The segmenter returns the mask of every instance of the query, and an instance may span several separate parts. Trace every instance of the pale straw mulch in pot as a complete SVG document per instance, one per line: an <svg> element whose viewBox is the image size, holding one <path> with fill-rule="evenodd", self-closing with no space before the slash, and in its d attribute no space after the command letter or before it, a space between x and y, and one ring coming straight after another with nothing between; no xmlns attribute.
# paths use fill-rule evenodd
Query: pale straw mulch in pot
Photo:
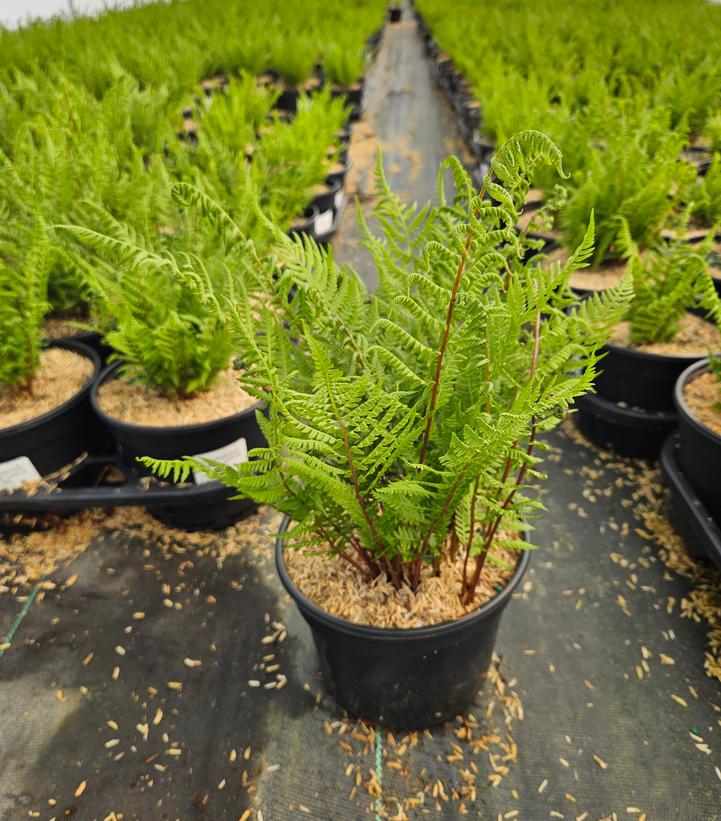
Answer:
<svg viewBox="0 0 721 821"><path fill-rule="evenodd" d="M209 390L196 393L187 398L167 396L147 386L127 381L121 377L110 379L102 384L98 391L98 402L101 409L112 418L130 424L144 425L152 427L175 427L210 422L231 416L258 404L258 400L250 396L240 385L237 371L229 369L222 372Z"/></svg>
<svg viewBox="0 0 721 821"><path fill-rule="evenodd" d="M355 623L384 628L410 628L427 626L457 619L477 609L491 599L506 586L515 571L520 553L497 545L484 567L474 601L468 606L462 605L459 598L463 566L462 550L454 561L441 560L438 575L429 563L422 569L422 583L415 593L405 584L397 591L383 574L370 582L359 574L357 570L341 559L289 546L283 552L288 573L299 590L316 605L331 614ZM469 563L469 573L473 568L473 559Z"/></svg>
<svg viewBox="0 0 721 821"><path fill-rule="evenodd" d="M665 343L653 343L641 345L630 345L630 326L628 322L621 322L613 329L611 340L614 344L647 353L670 356L692 356L705 357L710 352L714 353L721 350L721 334L714 324L694 314L686 313L679 322L679 329L672 341Z"/></svg>
<svg viewBox="0 0 721 821"><path fill-rule="evenodd" d="M684 386L683 394L685 402L692 414L708 429L721 436L721 388L714 374L705 371L694 378Z"/></svg>
<svg viewBox="0 0 721 821"><path fill-rule="evenodd" d="M80 391L92 377L94 370L94 364L90 359L72 351L61 348L50 348L40 353L40 366L33 380L31 390L21 390L4 388L0 389L0 429L8 428L38 417L59 407Z"/></svg>

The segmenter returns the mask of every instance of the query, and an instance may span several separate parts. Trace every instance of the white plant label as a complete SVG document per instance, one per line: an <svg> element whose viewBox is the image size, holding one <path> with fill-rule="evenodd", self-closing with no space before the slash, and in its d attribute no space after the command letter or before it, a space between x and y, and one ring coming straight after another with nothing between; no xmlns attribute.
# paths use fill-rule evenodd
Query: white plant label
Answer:
<svg viewBox="0 0 721 821"><path fill-rule="evenodd" d="M11 460L0 463L0 489L11 490L19 488L26 482L40 480L41 476L28 456L20 456Z"/></svg>
<svg viewBox="0 0 721 821"><path fill-rule="evenodd" d="M343 204L344 200L344 193L343 189L339 189L336 193L334 197L334 206L336 210L339 210Z"/></svg>
<svg viewBox="0 0 721 821"><path fill-rule="evenodd" d="M315 229L316 236L323 236L331 231L333 224L333 213L332 208L316 216Z"/></svg>
<svg viewBox="0 0 721 821"><path fill-rule="evenodd" d="M195 454L195 458L202 458L218 462L224 465L231 466L248 461L248 452L246 439L242 437L233 442L209 452ZM201 471L195 470L194 475L195 485L201 485L214 480L211 477Z"/></svg>

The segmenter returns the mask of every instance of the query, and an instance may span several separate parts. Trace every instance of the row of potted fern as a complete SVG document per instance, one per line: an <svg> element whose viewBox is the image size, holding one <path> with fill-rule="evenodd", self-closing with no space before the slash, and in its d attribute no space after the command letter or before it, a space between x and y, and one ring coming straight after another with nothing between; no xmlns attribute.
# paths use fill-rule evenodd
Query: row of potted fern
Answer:
<svg viewBox="0 0 721 821"><path fill-rule="evenodd" d="M535 182L534 202L562 198L553 222L541 227L558 255L568 254L583 235L591 209L595 214L598 238L593 269L581 278L587 288L600 287L619 274L624 262L624 239L628 234L641 250L655 244L661 235L682 233L692 240L712 232L721 217L721 160L712 157L721 146L719 127L721 116L718 62L709 51L706 35L721 28L719 10L708 3L664 3L663 13L640 14L636 3L615 4L611 26L605 8L593 3L573 4L560 0L527 11L510 2L490 6L466 3L457 15L445 15L436 0L420 0L415 6L438 77L452 97L480 155L518 129L534 127L550 135L561 148L574 175L558 189L558 182L541 173ZM539 32L574 13L573 35L557 37L551 45ZM718 263L716 242L708 251L712 267Z"/></svg>
<svg viewBox="0 0 721 821"><path fill-rule="evenodd" d="M270 0L259 6L244 0L188 0L179 8L163 3L148 3L95 16L54 17L51 21L36 21L20 30L0 30L0 73L4 78L19 73L33 77L55 73L60 65L63 74L100 98L116 83L118 76L129 76L143 88L155 88L160 105L166 98L172 107L178 107L194 86L221 73L231 77L243 71L259 76L271 70L287 87L302 86L312 79L318 64L329 84L339 88L348 87L361 80L364 69L364 55L369 41L376 42L383 22L386 3L381 0L357 0L333 5L295 0Z"/></svg>
<svg viewBox="0 0 721 821"><path fill-rule="evenodd" d="M721 525L715 491L721 457L720 390L714 377L721 348L717 292L721 292L718 225L721 221L721 92L719 64L708 44L721 28L721 11L710 4L670 3L646 16L635 3L617 3L612 11L595 3L571 4L561 0L529 10L510 3L483 5L465 4L459 16L445 15L436 0L417 0L417 17L436 75L454 103L472 144L481 158L497 140L518 127L538 127L556 139L574 173L560 184L544 172L537 174L520 223L523 230L538 233L548 259L565 260L583 236L590 215L595 218L596 242L591 267L573 276L572 285L580 298L603 290L629 275L634 281L634 302L604 350L603 365L594 394L578 399L576 420L581 430L595 442L634 456L657 456L665 442L663 463L673 487L684 485L697 501L686 508L699 523L710 515ZM533 33L573 13L573 37L536 39ZM721 536L714 536L706 548L721 561ZM681 439L668 439L680 427Z"/></svg>
<svg viewBox="0 0 721 821"><path fill-rule="evenodd" d="M570 260L542 265L537 241L516 227L535 171L546 164L563 177L561 154L544 134L524 131L499 149L479 193L457 159L446 162L457 193L453 200L408 208L389 190L379 165L376 214L383 233L363 232L378 273L378 290L370 295L357 273L337 265L329 251L286 233L265 218L256 198L247 200L256 222L272 239L258 242L218 203L197 187L177 183L173 194L197 227L215 238L215 254L155 253L138 242L135 232L104 214L100 231L77 225L57 227L93 253L86 278L109 322L105 340L122 356L122 364L101 376L92 389L95 403L120 437L129 428L116 420L150 388L165 391L170 407L194 395L222 413L222 400L207 402L209 385L234 361L233 387L246 397L264 442L229 460L216 457L212 448L195 452L185 430L175 430L176 459L147 439L130 452L165 480L211 477L259 503L271 504L286 516L275 551L280 577L314 632L323 670L341 705L357 715L393 726L424 726L451 718L469 707L490 660L499 619L529 564L528 526L542 508L535 493L544 434L556 425L576 398L590 389L597 374L600 349L628 309L633 287L629 277L603 294L577 303L569 278L593 256L593 222ZM229 403L237 411L238 392Z"/></svg>
<svg viewBox="0 0 721 821"><path fill-rule="evenodd" d="M163 260L182 259L185 267L199 266L218 288L218 299L231 300L239 284L238 271L228 272L215 232L198 224L177 199L177 182L191 182L216 200L263 250L276 227L327 237L341 205L349 138L347 98L330 86L297 97L292 117L278 109L280 82L265 83L247 69L259 68L242 50L264 45L252 25L236 43L235 63L219 60L216 52L230 46L196 24L212 9L190 2L175 10L158 4L86 19L37 24L17 32L1 32L0 205L0 320L4 358L0 379L3 420L0 430L0 487L11 488L64 466L84 451L108 448L108 437L90 414L90 395L102 390L96 354L121 360L131 381L147 390L151 417L153 397L168 410L170 431L207 422L198 405L215 421L227 411L232 389L229 330L210 321L207 307ZM363 73L369 32L382 21L383 5L359 2L327 15L319 5L283 6L283 27L278 6L265 6L265 31L279 36L286 26L305 33L305 60L325 59L325 76L349 80ZM128 423L127 409L108 413L106 420L132 460L137 452L168 456L213 451L239 438L218 433L197 443L135 449L110 418ZM94 230L131 243L150 266L135 265L125 258L101 262L83 243ZM224 9L229 37L243 10L239 5ZM210 67L229 72L222 83L199 83ZM228 401L213 408L210 393L220 382L225 384ZM35 446L28 436L35 416L46 430ZM299 44L286 34L284 52L290 61ZM83 238L62 228L67 224L81 224L89 231ZM191 119L194 139L178 139L179 122L187 138ZM275 63L279 49L257 52ZM138 424L148 426L148 410L139 409ZM148 39L144 34L155 25L162 35ZM165 425L160 411L149 427ZM276 78L294 79L290 66ZM179 345L171 340L177 335L189 341ZM247 441L256 442L254 422ZM178 410L190 406L187 420ZM205 62L196 58L206 48Z"/></svg>

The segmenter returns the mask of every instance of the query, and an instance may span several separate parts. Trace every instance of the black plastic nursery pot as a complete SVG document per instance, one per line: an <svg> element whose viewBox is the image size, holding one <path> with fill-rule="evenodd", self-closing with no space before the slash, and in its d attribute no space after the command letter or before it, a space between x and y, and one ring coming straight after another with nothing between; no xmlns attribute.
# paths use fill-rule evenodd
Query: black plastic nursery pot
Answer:
<svg viewBox="0 0 721 821"><path fill-rule="evenodd" d="M331 90L331 95L333 98L344 97L347 105L351 110L349 117L350 122L358 120L362 112L362 104L365 80L362 78L349 86L333 86Z"/></svg>
<svg viewBox="0 0 721 821"><path fill-rule="evenodd" d="M714 284L717 293L721 296L721 256L715 251L711 251L707 258L710 265L710 271Z"/></svg>
<svg viewBox="0 0 721 821"><path fill-rule="evenodd" d="M326 182L330 185L340 184L341 188L344 185L346 177L352 163L347 157L347 151L346 156L338 159L338 160L331 169L326 178Z"/></svg>
<svg viewBox="0 0 721 821"><path fill-rule="evenodd" d="M102 366L97 352L76 340L64 339L53 342L48 346L66 349L85 357L93 363L93 374L89 381L73 396L58 407L33 419L0 430L0 487L10 487L13 483L13 477L35 478L34 471L42 477L52 473L71 463L84 453L91 451L103 441L105 434L103 428L94 415L90 401L90 395Z"/></svg>
<svg viewBox="0 0 721 821"><path fill-rule="evenodd" d="M458 73L452 60L449 55L441 51L436 54L432 64L432 69L442 90L450 97L452 102L458 86Z"/></svg>
<svg viewBox="0 0 721 821"><path fill-rule="evenodd" d="M721 569L721 526L709 512L681 466L679 457L682 449L679 433L674 433L665 441L660 456L660 466L663 477L670 490L670 501L669 512L672 524L682 538L689 553L694 556L706 556Z"/></svg>
<svg viewBox="0 0 721 821"><path fill-rule="evenodd" d="M708 370L708 360L704 359L688 367L678 378L673 396L678 415L678 426L679 438L678 461L680 467L702 502L716 522L721 525L721 436L708 428L693 414L686 403L683 389L697 377Z"/></svg>
<svg viewBox="0 0 721 821"><path fill-rule="evenodd" d="M296 87L291 86L287 86L283 88L275 102L274 107L282 111L293 113L297 112L297 105L300 94L300 90Z"/></svg>
<svg viewBox="0 0 721 821"><path fill-rule="evenodd" d="M496 146L476 132L470 137L469 145L469 149L479 163L487 169L490 165L490 158L495 152Z"/></svg>
<svg viewBox="0 0 721 821"><path fill-rule="evenodd" d="M601 364L601 371L596 380L596 389L599 395L614 402L623 402L630 406L653 411L674 411L674 390L677 379L688 367L703 357L697 356L675 356L656 354L632 349L609 343L602 349L605 354Z"/></svg>
<svg viewBox="0 0 721 821"><path fill-rule="evenodd" d="M625 407L595 394L587 394L576 399L575 404L577 411L573 417L577 427L584 436L601 447L610 447L621 454L633 457L655 458L666 439L676 426L676 414L669 411L646 411L636 408Z"/></svg>
<svg viewBox="0 0 721 821"><path fill-rule="evenodd" d="M709 169L713 158L712 152L705 148L691 146L683 152L683 157L689 162L696 167L699 176L705 176Z"/></svg>
<svg viewBox="0 0 721 821"><path fill-rule="evenodd" d="M349 142L341 142L339 146L328 151L327 156L328 159L335 159L336 162L344 165L349 163Z"/></svg>
<svg viewBox="0 0 721 821"><path fill-rule="evenodd" d="M313 232L316 239L320 241L326 240L333 233L335 226L335 218L338 208L342 205L343 190L342 183L338 180L326 181L325 190L315 196L313 202L317 211Z"/></svg>
<svg viewBox="0 0 721 821"><path fill-rule="evenodd" d="M301 217L295 220L289 228L287 233L290 235L304 235L315 236L315 231L316 219L319 213L317 208L314 204L310 204L304 211Z"/></svg>
<svg viewBox="0 0 721 821"><path fill-rule="evenodd" d="M530 553L523 552L515 573L504 589L479 609L457 620L419 628L399 629L380 628L354 623L327 613L308 599L293 583L284 564L284 540L280 535L276 541L276 564L281 581L311 629L326 684L341 707L352 715L396 729L417 729L445 722L466 711L474 701L491 661L498 627L502 613L528 568ZM285 533L289 524L286 516L279 531Z"/></svg>
<svg viewBox="0 0 721 821"><path fill-rule="evenodd" d="M466 133L468 137L472 138L476 131L480 130L481 124L481 111L480 104L475 99L464 99L462 103L461 122L460 122L462 130Z"/></svg>
<svg viewBox="0 0 721 821"><path fill-rule="evenodd" d="M352 135L352 125L347 124L336 133L336 138L343 147L347 148L351 141Z"/></svg>
<svg viewBox="0 0 721 821"><path fill-rule="evenodd" d="M670 356L644 352L609 343L603 349L604 356L600 365L601 370L596 379L596 395L589 394L576 400L577 413L574 417L579 430L598 446L609 446L623 455L655 458L665 440L675 428L677 416L674 406L674 387L680 374L701 357Z"/></svg>
<svg viewBox="0 0 721 821"><path fill-rule="evenodd" d="M111 416L99 407L98 391L105 382L118 377L120 362L104 370L93 386L90 397L93 411L111 432L120 451L133 471L139 476L150 476L153 472L137 461L139 457L148 456L159 459L179 459L185 456L205 456L221 463L232 464L247 458L247 452L266 443L255 418L258 405L221 419L198 424L168 427L157 427L126 423ZM233 491L218 484L217 496L196 505L184 503L181 497L177 504L148 506L149 512L161 520L182 528L207 529L226 527L248 513L255 506L246 499L233 499ZM211 480L193 472L193 483L199 485Z"/></svg>
<svg viewBox="0 0 721 821"><path fill-rule="evenodd" d="M381 26L372 33L367 39L367 46L368 50L372 53L376 51L380 45L383 37L383 27Z"/></svg>
<svg viewBox="0 0 721 821"><path fill-rule="evenodd" d="M104 343L102 335L97 331L89 331L79 330L78 333L69 334L58 338L54 341L60 342L65 341L78 342L96 352L100 358L101 366L105 364L112 351L112 349Z"/></svg>
<svg viewBox="0 0 721 821"><path fill-rule="evenodd" d="M96 352L100 358L101 364L105 364L112 351L110 347L103 342L103 338L99 331L81 331L80 333L66 338L72 341L77 341L90 348Z"/></svg>
<svg viewBox="0 0 721 821"><path fill-rule="evenodd" d="M398 23L402 18L402 8L398 6L389 8L389 22L392 24Z"/></svg>

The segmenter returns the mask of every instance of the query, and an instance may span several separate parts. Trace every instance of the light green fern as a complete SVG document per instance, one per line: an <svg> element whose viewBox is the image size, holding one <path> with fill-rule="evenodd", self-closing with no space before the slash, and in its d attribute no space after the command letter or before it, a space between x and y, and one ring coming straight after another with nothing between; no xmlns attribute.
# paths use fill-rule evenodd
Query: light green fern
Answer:
<svg viewBox="0 0 721 821"><path fill-rule="evenodd" d="M483 564L498 542L499 525L519 527L541 508L528 486L538 480L538 435L556 425L575 397L591 388L601 346L626 309L631 292L630 280L576 307L567 283L574 266L583 264L592 251L593 227L572 260L566 266L523 263L524 245L514 229L519 205L539 164L562 165L556 147L539 132L521 134L502 147L484 186L494 201L477 192L455 157L443 165L455 180L456 198L425 207L402 205L379 172L377 218L383 234L366 236L381 282L377 294L370 295L355 271L337 266L330 253L309 241L278 236L275 257L246 253L245 287L263 297L224 310L233 318L245 389L266 402L267 412L257 416L268 446L251 451L249 463L208 471L243 494L281 509L293 519L292 540L341 556L366 574L387 573L394 583L418 586L421 566L445 553L453 533L469 556L468 572L458 583L462 598L472 598ZM235 236L236 229L196 195L200 208L223 233ZM182 471L181 466L146 461L160 471Z"/></svg>
<svg viewBox="0 0 721 821"><path fill-rule="evenodd" d="M703 250L683 240L674 240L665 246L661 246L645 255L632 257L629 266L634 285L634 295L627 317L630 327L630 342L634 345L671 342L678 332L681 319L690 309L703 308L708 312L721 314L713 282L709 273Z"/></svg>

